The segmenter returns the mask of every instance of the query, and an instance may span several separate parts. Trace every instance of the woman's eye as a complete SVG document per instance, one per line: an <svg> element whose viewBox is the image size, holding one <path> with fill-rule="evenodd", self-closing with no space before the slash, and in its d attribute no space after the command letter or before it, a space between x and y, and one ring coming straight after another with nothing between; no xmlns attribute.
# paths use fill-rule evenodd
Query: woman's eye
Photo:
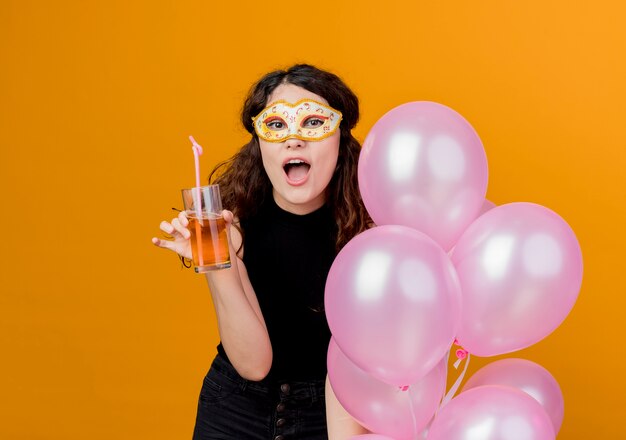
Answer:
<svg viewBox="0 0 626 440"><path fill-rule="evenodd" d="M265 125L271 130L278 131L284 129L286 126L285 122L280 119L274 119L269 121L265 122Z"/></svg>
<svg viewBox="0 0 626 440"><path fill-rule="evenodd" d="M321 119L316 117L311 117L302 122L302 126L305 128L315 128L320 127L324 124L324 120Z"/></svg>

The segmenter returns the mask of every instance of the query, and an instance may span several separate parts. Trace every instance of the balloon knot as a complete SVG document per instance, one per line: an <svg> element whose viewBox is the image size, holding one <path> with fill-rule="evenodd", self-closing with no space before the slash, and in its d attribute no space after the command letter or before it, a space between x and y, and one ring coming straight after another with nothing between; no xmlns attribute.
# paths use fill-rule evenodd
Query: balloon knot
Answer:
<svg viewBox="0 0 626 440"><path fill-rule="evenodd" d="M468 354L468 351L464 349L461 348L456 350L456 354L457 358L461 360L466 358Z"/></svg>
<svg viewBox="0 0 626 440"><path fill-rule="evenodd" d="M406 391L410 388L409 387L408 385L403 385L405 386L399 386L399 389L402 391Z"/></svg>

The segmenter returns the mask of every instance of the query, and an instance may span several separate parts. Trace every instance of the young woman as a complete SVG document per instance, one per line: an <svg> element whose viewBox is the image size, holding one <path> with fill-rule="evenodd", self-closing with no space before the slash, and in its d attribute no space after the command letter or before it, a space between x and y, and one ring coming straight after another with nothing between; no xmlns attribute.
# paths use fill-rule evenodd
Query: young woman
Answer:
<svg viewBox="0 0 626 440"><path fill-rule="evenodd" d="M199 400L194 439L326 439L340 439L364 431L343 411L326 382L326 357L330 334L323 309L325 280L336 253L353 237L366 229L371 221L361 201L357 183L357 165L360 145L350 132L359 118L358 98L337 76L309 65L295 65L287 70L270 72L253 86L244 104L241 119L252 138L236 155L213 171L222 194L228 228L231 258L236 262L231 268L207 273L206 277L215 307L221 342L217 349L218 353L204 381ZM173 240L152 239L155 245L172 250L188 259L191 255L186 217L182 212L176 219L161 223L161 231L173 235Z"/></svg>

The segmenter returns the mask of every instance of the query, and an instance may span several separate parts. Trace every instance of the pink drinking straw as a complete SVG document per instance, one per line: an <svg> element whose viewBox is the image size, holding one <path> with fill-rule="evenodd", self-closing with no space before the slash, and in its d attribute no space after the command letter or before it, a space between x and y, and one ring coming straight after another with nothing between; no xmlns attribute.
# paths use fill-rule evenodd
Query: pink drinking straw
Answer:
<svg viewBox="0 0 626 440"><path fill-rule="evenodd" d="M192 143L192 149L194 153L196 183L196 187L200 188L200 173L199 156L203 154L203 150L202 146L197 143L194 138L190 134L189 138Z"/></svg>
<svg viewBox="0 0 626 440"><path fill-rule="evenodd" d="M196 244L198 259L198 265L203 265L204 263L202 248L201 226L203 221L202 218L201 192L200 187L200 170L199 157L203 152L202 146L197 143L191 134L189 138L192 144L192 148L194 155L195 167L196 187L192 190L192 194L195 199L195 210L197 221L195 222L196 236Z"/></svg>

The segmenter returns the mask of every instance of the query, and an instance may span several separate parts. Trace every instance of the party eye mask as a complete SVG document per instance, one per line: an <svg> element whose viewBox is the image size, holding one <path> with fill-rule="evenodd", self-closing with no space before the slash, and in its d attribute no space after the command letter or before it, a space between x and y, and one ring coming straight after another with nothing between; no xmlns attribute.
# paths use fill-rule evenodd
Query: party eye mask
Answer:
<svg viewBox="0 0 626 440"><path fill-rule="evenodd" d="M258 137L269 142L282 142L291 138L296 138L307 141L318 141L333 135L339 126L342 116L340 112L326 105L310 99L304 99L292 104L282 100L272 103L252 119Z"/></svg>

